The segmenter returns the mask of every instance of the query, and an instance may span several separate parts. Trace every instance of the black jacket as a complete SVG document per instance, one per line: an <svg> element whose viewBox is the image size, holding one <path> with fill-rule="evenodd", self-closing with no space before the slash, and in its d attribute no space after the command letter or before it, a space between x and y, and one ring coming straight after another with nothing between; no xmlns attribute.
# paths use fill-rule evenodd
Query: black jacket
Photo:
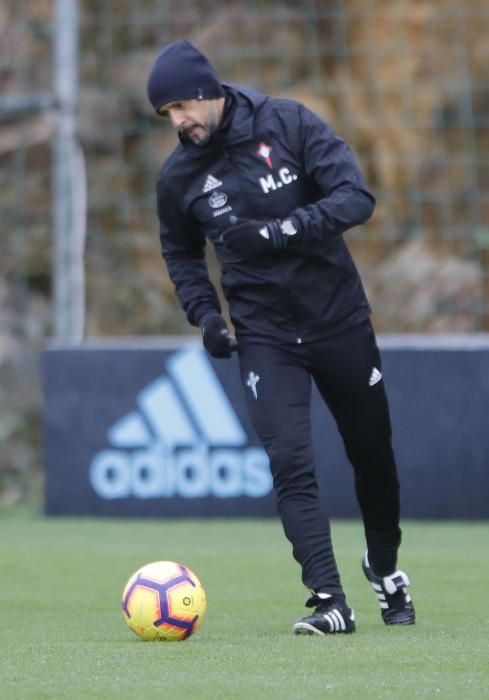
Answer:
<svg viewBox="0 0 489 700"><path fill-rule="evenodd" d="M206 238L213 243L222 268L221 281L237 336L246 334L267 342L305 342L340 332L369 318L370 310L359 276L342 236L344 231L367 220L372 214L375 203L347 145L331 128L304 106L292 100L271 98L244 87L226 85L225 89L234 106L229 123L204 146L182 141L163 167L157 183L158 210L162 251L178 296L191 324L198 325L209 312L221 310L215 290L209 279L204 254ZM231 260L218 237L230 225L229 216L260 220L283 219L292 215L300 223L298 234L290 238L284 251L248 260Z"/></svg>

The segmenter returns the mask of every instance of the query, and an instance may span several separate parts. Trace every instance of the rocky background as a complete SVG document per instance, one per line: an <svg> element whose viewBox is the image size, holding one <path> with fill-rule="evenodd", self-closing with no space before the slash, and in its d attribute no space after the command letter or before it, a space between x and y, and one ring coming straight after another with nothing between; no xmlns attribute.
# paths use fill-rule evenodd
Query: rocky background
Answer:
<svg viewBox="0 0 489 700"><path fill-rule="evenodd" d="M298 98L330 122L351 144L379 201L373 220L346 235L375 310L374 323L380 332L469 332L489 330L487 296L489 289L489 98L489 14L485 0L349 0L218 2L207 0L81 0L79 132L88 170L88 216L86 254L87 311L86 336L192 333L174 299L173 289L160 259L154 203L154 181L161 162L173 147L176 137L153 116L145 95L146 76L160 46L184 35L206 52L226 79L245 82L274 95ZM1 106L7 97L51 91L54 0L2 0L0 16L0 505L38 499L42 480L42 422L41 351L53 332L51 259L52 253L51 184L53 116L49 111L8 113ZM216 266L211 251L208 265L216 278Z"/></svg>

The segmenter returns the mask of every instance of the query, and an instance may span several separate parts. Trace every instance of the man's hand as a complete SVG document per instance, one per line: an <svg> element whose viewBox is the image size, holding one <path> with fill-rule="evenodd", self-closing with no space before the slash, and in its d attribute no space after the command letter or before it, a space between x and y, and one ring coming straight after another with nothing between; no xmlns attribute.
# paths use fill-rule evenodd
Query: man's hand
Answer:
<svg viewBox="0 0 489 700"><path fill-rule="evenodd" d="M237 350L237 342L235 337L231 336L227 327L225 320L219 315L214 315L204 322L202 326L203 340L203 345L212 357L219 359L231 358L231 353Z"/></svg>
<svg viewBox="0 0 489 700"><path fill-rule="evenodd" d="M283 222L278 219L270 221L238 220L235 216L230 216L231 227L224 231L220 238L228 252L239 258L248 258L257 255L266 255L286 247L288 240L288 236L296 234L297 230L293 222L289 220Z"/></svg>

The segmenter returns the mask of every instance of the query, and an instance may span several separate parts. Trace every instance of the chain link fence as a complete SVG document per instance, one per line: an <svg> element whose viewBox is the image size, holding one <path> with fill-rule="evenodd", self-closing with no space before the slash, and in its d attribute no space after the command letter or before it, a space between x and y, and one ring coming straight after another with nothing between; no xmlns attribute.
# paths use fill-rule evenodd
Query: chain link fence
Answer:
<svg viewBox="0 0 489 700"><path fill-rule="evenodd" d="M160 257L155 210L155 179L162 162L175 146L175 135L153 115L145 95L146 75L161 46L185 36L207 53L226 81L242 82L273 95L299 99L321 115L350 143L379 202L371 222L346 234L373 306L376 329L383 332L488 332L489 250L489 84L486 73L489 60L489 3L479 0L329 0L220 2L204 0L82 0L80 4L80 90L77 111L77 135L85 155L87 177L86 278L86 335L130 335L192 332L175 301L173 290ZM39 351L54 327L52 309L52 146L55 106L51 104L53 65L54 0L4 0L0 9L0 220L2 228L0 266L0 436L7 446L1 454L3 472L28 470L39 461ZM217 281L216 264L211 250L208 264Z"/></svg>

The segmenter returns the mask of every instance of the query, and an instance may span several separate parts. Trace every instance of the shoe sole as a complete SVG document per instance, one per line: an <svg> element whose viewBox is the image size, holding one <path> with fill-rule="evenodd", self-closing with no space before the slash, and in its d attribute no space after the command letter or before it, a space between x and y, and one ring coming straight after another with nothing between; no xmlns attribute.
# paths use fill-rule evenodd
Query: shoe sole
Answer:
<svg viewBox="0 0 489 700"><path fill-rule="evenodd" d="M410 626L415 625L415 618L414 616L410 619L409 619L402 621L387 621L383 619L385 625L388 626Z"/></svg>
<svg viewBox="0 0 489 700"><path fill-rule="evenodd" d="M304 622L294 624L293 629L294 634L299 635L314 635L324 636L342 634L350 634L356 631L354 630L343 630L332 632L324 632L318 629L312 625Z"/></svg>
<svg viewBox="0 0 489 700"><path fill-rule="evenodd" d="M385 618L382 610L382 618L385 625L392 626L407 626L415 624L415 610L413 606L411 610L400 611L395 614L391 613L390 617Z"/></svg>

